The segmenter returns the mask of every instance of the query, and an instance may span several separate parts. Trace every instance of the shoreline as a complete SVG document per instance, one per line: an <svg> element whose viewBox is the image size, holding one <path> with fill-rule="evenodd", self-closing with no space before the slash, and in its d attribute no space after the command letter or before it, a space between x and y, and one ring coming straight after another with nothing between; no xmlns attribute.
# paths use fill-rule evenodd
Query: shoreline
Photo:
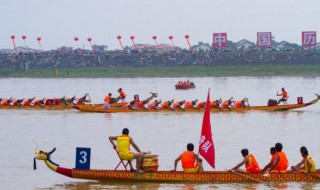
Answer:
<svg viewBox="0 0 320 190"><path fill-rule="evenodd" d="M173 78L186 77L238 77L242 76L255 77L288 76L302 76L315 77L320 76L320 65L309 65L296 64L292 65L241 65L219 66L190 66L168 67L120 67L109 70L105 68L95 68L69 69L65 68L51 69L30 69L26 71L24 70L4 69L0 69L0 78L137 78L141 77L152 78L168 78L175 77Z"/></svg>

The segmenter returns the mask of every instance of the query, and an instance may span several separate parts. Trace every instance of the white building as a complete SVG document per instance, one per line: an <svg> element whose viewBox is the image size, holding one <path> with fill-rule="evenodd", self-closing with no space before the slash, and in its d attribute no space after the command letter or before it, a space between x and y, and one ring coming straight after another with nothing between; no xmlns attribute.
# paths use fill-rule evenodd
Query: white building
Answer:
<svg viewBox="0 0 320 190"><path fill-rule="evenodd" d="M195 45L191 48L195 51L199 52L203 51L201 52L209 51L211 49L211 45L210 45L207 43L200 43L197 45Z"/></svg>
<svg viewBox="0 0 320 190"><path fill-rule="evenodd" d="M108 46L102 45L96 45L96 44L92 46L92 50L96 52L104 53L108 52L107 51Z"/></svg>
<svg viewBox="0 0 320 190"><path fill-rule="evenodd" d="M236 50L245 50L243 51L254 49L256 48L256 44L245 39L244 39L240 40L241 41L235 43L235 46Z"/></svg>

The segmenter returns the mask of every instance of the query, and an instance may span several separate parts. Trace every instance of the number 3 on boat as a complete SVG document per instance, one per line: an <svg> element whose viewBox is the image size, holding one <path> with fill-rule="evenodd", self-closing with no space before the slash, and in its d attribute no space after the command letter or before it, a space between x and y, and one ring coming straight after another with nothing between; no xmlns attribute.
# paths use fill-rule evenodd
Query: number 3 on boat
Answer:
<svg viewBox="0 0 320 190"><path fill-rule="evenodd" d="M89 148L77 147L76 150L76 169L90 169L90 163L91 149Z"/></svg>

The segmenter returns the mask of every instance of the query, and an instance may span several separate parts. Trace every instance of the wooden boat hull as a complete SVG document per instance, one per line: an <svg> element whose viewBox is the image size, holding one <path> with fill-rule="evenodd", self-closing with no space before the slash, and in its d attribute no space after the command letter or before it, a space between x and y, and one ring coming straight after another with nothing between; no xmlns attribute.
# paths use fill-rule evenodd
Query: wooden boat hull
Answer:
<svg viewBox="0 0 320 190"><path fill-rule="evenodd" d="M179 89L191 89L197 87L194 85L185 85L181 84L183 85L179 84L181 85L178 84L174 86L176 87L175 88L178 90Z"/></svg>
<svg viewBox="0 0 320 190"><path fill-rule="evenodd" d="M211 108L210 112L241 112L254 110L263 111L283 111L292 109L296 109L306 107L316 103L319 101L320 97L318 96L316 99L307 103L299 104L280 105L272 106L255 106L240 108ZM79 105L74 107L74 108L84 112L91 112L112 113L116 113L137 112L204 112L204 108L201 109L193 108L185 110L183 109L177 109L175 110L167 109L155 110L157 109L143 110L144 109L138 110L125 109L117 108L105 109L101 106L91 107Z"/></svg>
<svg viewBox="0 0 320 190"><path fill-rule="evenodd" d="M57 105L49 106L51 105L43 106L12 106L14 105L2 106L0 104L0 109L34 109L38 110L42 109L47 110L58 110L73 109L73 105ZM97 107L101 107L103 106L102 102L101 104L84 104L80 106L85 107L92 108ZM120 108L122 107L124 103L112 103L114 104L110 104L110 106L116 108ZM79 105L74 105L77 106Z"/></svg>

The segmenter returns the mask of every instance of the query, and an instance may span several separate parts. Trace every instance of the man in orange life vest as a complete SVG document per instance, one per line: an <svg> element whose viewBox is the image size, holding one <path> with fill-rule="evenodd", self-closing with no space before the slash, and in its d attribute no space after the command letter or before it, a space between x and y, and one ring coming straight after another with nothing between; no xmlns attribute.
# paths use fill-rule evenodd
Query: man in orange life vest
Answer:
<svg viewBox="0 0 320 190"><path fill-rule="evenodd" d="M159 101L157 100L154 101L148 105L149 109L155 109L159 111L160 109L159 104L163 103L162 102L161 98Z"/></svg>
<svg viewBox="0 0 320 190"><path fill-rule="evenodd" d="M270 169L270 167L274 161L276 155L276 151L275 147L271 147L270 149L271 159L269 163L260 171L260 173L264 173L267 169ZM270 172L269 170L268 173Z"/></svg>
<svg viewBox="0 0 320 190"><path fill-rule="evenodd" d="M274 160L272 164L269 168L269 170L271 173L275 173L282 172L282 173L286 172L288 165L289 165L288 160L285 153L282 150L283 147L281 143L277 143L275 144L276 154ZM266 169L268 169L267 167Z"/></svg>
<svg viewBox="0 0 320 190"><path fill-rule="evenodd" d="M119 88L118 91L120 95L120 99L123 103L125 101L126 95L126 94L122 88Z"/></svg>
<svg viewBox="0 0 320 190"><path fill-rule="evenodd" d="M277 91L277 96L282 96L278 101L277 103L279 104L281 102L286 102L288 98L288 94L286 90L283 88L280 90L283 91L279 94Z"/></svg>
<svg viewBox="0 0 320 190"><path fill-rule="evenodd" d="M194 173L201 172L203 171L202 160L198 155L193 152L194 148L194 146L192 143L188 143L190 144L187 144L187 151L183 152L179 157L177 157L174 163L174 169L170 171L176 171L178 162L181 160L184 172L189 173Z"/></svg>
<svg viewBox="0 0 320 190"><path fill-rule="evenodd" d="M106 97L105 95L104 101L103 108L108 109L110 109L111 108L109 102L110 104L110 100L112 95L110 92Z"/></svg>
<svg viewBox="0 0 320 190"><path fill-rule="evenodd" d="M257 173L259 173L261 169L260 168L258 163L253 155L249 153L248 149L242 149L241 152L243 157L244 157L243 161L238 164L234 167L231 169L227 171L231 172L233 171L240 172ZM245 165L246 169L245 170L239 169L242 165Z"/></svg>
<svg viewBox="0 0 320 190"><path fill-rule="evenodd" d="M180 102L179 101L174 103L173 108L176 109L181 109L185 110L185 109L181 107L187 102L184 100Z"/></svg>
<svg viewBox="0 0 320 190"><path fill-rule="evenodd" d="M198 102L197 98L196 100L188 102L186 102L185 107L185 109L196 108L196 103Z"/></svg>
<svg viewBox="0 0 320 190"><path fill-rule="evenodd" d="M137 168L136 172L144 172L141 168L142 163L144 156L145 153L141 151L134 141L129 135L129 129L125 128L122 131L122 135L120 136L110 136L109 139L110 143L114 146L112 147L117 150L119 155L122 160L126 160L130 163L129 164L132 171L133 169L131 161L134 159L136 159L136 168ZM130 152L130 146L131 144L138 153L136 153ZM117 145L115 145L114 141L117 141Z"/></svg>
<svg viewBox="0 0 320 190"><path fill-rule="evenodd" d="M174 110L172 106L171 105L173 104L174 100L170 100L172 101L166 101L162 103L161 109L164 110L162 109L167 109Z"/></svg>
<svg viewBox="0 0 320 190"><path fill-rule="evenodd" d="M223 108L227 108L230 109L230 108L234 102L233 97L229 98L231 99L226 100L223 102L221 107Z"/></svg>

